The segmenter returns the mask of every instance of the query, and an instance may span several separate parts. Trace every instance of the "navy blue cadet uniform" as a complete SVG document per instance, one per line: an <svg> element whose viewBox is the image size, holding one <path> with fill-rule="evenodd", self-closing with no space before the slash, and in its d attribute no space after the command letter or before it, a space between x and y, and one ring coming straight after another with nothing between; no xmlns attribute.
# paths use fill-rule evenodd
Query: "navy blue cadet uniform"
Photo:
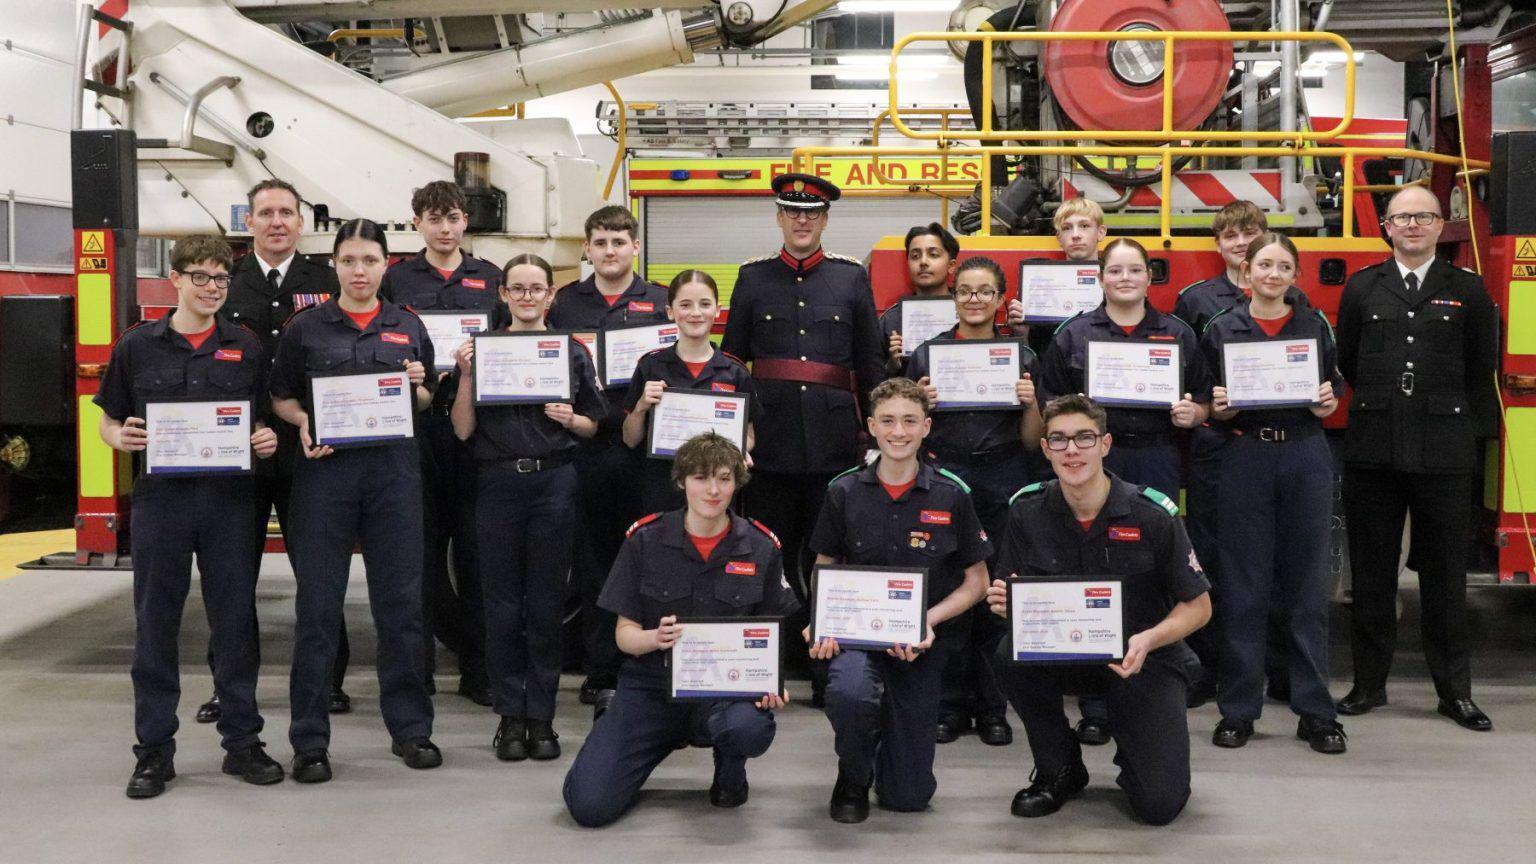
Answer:
<svg viewBox="0 0 1536 864"><path fill-rule="evenodd" d="M903 812L925 809L938 786L933 769L941 694L941 676L951 653L965 644L971 620L964 612L937 626L932 646L912 663L876 651L844 650L829 661L825 711L834 731L840 776L867 789L872 781L882 807ZM943 601L963 583L965 568L990 558L994 549L976 514L967 485L948 472L920 462L914 485L894 501L879 480L877 462L842 473L831 482L810 544L815 552L848 564L927 568L927 607Z"/></svg>
<svg viewBox="0 0 1536 864"><path fill-rule="evenodd" d="M643 395L646 382L663 381L669 389L688 389L747 394L750 398L749 421L755 424L761 422L763 411L752 376L743 362L717 349L696 378L671 345L651 352L641 357L623 402L623 410L626 415L633 411ZM648 512L662 512L686 506L685 496L671 477L672 461L646 458L643 465L641 496L644 510ZM643 455L646 448L643 442L637 450Z"/></svg>
<svg viewBox="0 0 1536 864"><path fill-rule="evenodd" d="M804 601L803 556L831 477L859 460L862 431L859 410L860 397L883 380L886 352L881 346L869 277L858 261L819 250L801 261L783 250L742 264L732 293L728 320L721 349L750 363L763 409L763 420L756 430L753 483L743 494L744 511L768 525L786 546L785 567L787 579Z"/></svg>
<svg viewBox="0 0 1536 864"><path fill-rule="evenodd" d="M1498 362L1499 320L1480 277L1435 259L1414 291L1407 286L1395 258L1356 273L1346 284L1337 319L1340 370L1354 389L1345 440L1343 489L1352 567L1352 647L1355 686L1371 692L1385 687L1395 648L1398 557L1405 514L1412 513L1411 549L1419 574L1425 656L1440 700L1470 699L1470 630L1466 610L1466 555L1471 529L1473 477L1482 461L1477 439L1497 435L1498 409L1494 380Z"/></svg>
<svg viewBox="0 0 1536 864"><path fill-rule="evenodd" d="M745 760L765 754L777 731L773 714L746 701L670 702L665 652L657 651L625 659L612 706L596 721L564 781L563 797L575 822L590 828L615 822L634 801L649 775L667 756L687 742L707 738L715 749L716 781L731 789L745 784ZM787 616L799 606L782 573L782 553L777 539L760 524L731 514L729 534L715 547L708 561L703 560L685 530L686 509L649 515L632 526L599 601L603 609L653 630L663 617L709 617Z"/></svg>
<svg viewBox="0 0 1536 864"><path fill-rule="evenodd" d="M1261 716L1264 689L1266 641L1261 635L1269 622L1277 622L1286 637L1290 706L1298 715L1319 723L1331 723L1336 717L1327 682L1328 602L1331 589L1330 530L1334 484L1333 460L1321 420L1304 407L1240 411L1228 424L1232 436L1219 463L1218 497L1222 504L1217 521L1222 584L1216 624L1223 642L1218 701L1223 719L1250 722ZM1291 304L1291 314L1275 338L1317 340L1318 354L1304 361L1317 363L1321 380L1331 382L1336 396L1344 391L1332 329L1321 311L1303 304ZM1202 338L1202 349L1212 370L1222 370L1225 345L1269 338L1252 317L1247 301L1211 318Z"/></svg>
<svg viewBox="0 0 1536 864"><path fill-rule="evenodd" d="M467 444L476 462L476 533L485 592L485 640L493 708L500 717L549 721L554 718L561 665L560 633L575 538L572 515L577 505L577 476L573 461L579 438L545 414L544 405L487 405L475 406L475 431ZM596 422L607 410L588 351L579 347L571 352L570 367L575 413ZM450 383L457 390L459 371Z"/></svg>
<svg viewBox="0 0 1536 864"><path fill-rule="evenodd" d="M639 457L621 441L625 386L603 390L607 408L595 436L580 443L576 457L582 517L573 565L582 606L583 668L588 675L610 676L616 674L622 659L614 641L615 620L597 602L624 538L625 528L643 513L638 490ZM596 286L596 275L567 285L557 291L546 318L551 329L590 332L666 321L667 289L636 276L616 301L610 305Z"/></svg>
<svg viewBox="0 0 1536 864"><path fill-rule="evenodd" d="M932 430L923 441L931 459L970 486L977 517L989 536L1001 537L1011 496L1041 473L1038 448L1032 453L1025 448L1020 435L1021 411L940 411L932 414ZM998 641L1006 632L1006 623L991 614L983 603L966 613L972 620L967 645L952 653L950 666L943 679L943 710L964 717L980 716L1001 717L1006 713L1006 704L993 675L990 659ZM935 342L956 340L957 326L918 347L909 360L905 376L915 381L929 375L929 347ZM1018 338L1022 372L1038 383L1040 377L1039 360L1023 338ZM1003 338L994 326L994 338Z"/></svg>
<svg viewBox="0 0 1536 864"><path fill-rule="evenodd" d="M336 634L341 621L352 551L360 542L377 638L381 714L395 743L430 737L434 710L419 671L423 668L421 587L422 535L422 493L418 448L407 440L340 450L320 459L295 459L292 541L297 583L295 640L290 686L290 741L296 753L327 749L329 741L328 676L337 649ZM270 380L272 398L298 398L307 414L312 411L309 375L402 370L408 361L422 362L432 383L433 349L424 324L413 314L382 299L375 318L361 331L333 299L296 315L280 338Z"/></svg>
<svg viewBox="0 0 1536 864"><path fill-rule="evenodd" d="M311 262L302 255L293 255L284 271L268 267L253 252L234 262L228 298L218 314L221 319L249 328L260 341L267 363L272 361L281 330L295 312L326 301L339 292L337 275L331 267ZM297 429L273 415L268 405L261 405L256 411L278 435L278 449L272 458L258 461L255 470L255 507L252 529L256 539L254 558L258 572L266 542L269 518L275 509L286 549L294 460L298 455ZM338 632L339 645L332 683L338 689L342 685L350 656L344 620ZM212 666L212 645L208 659ZM262 369L263 381L269 371Z"/></svg>
<svg viewBox="0 0 1536 864"><path fill-rule="evenodd" d="M1140 673L1123 679L1106 667L1023 665L1010 664L1006 641L995 656L1001 685L1024 725L1038 777L1049 777L1082 762L1082 751L1064 712L1064 693L1100 693L1107 703L1109 726L1118 748L1113 762L1121 769L1117 782L1128 795L1133 812L1144 821L1158 825L1170 823L1182 810L1190 794L1189 742L1185 702L1191 653L1182 640L1149 653ZM1109 496L1090 529L1082 529L1055 480L1022 488L1012 504L995 571L1000 578L1067 575L1086 577L1116 575L1123 579L1127 635L1157 627L1177 603L1195 600L1210 589L1172 501L1153 488L1139 487L1112 475Z"/></svg>
<svg viewBox="0 0 1536 864"><path fill-rule="evenodd" d="M178 640L182 615L189 588L192 557L196 555L211 634L210 649L218 658L212 669L223 709L217 727L225 749L232 753L258 743L263 723L255 698L259 656L254 596L257 573L252 522L256 498L252 476L166 477L140 475L133 486L130 541L134 575L135 649L131 670L135 699L136 756L174 755L180 689ZM121 421L130 416L143 417L145 402L171 398L250 399L255 407L266 403L266 360L259 340L248 330L223 320L197 349L171 327L169 316L128 329L114 346L101 388L93 400L108 417Z"/></svg>
<svg viewBox="0 0 1536 864"><path fill-rule="evenodd" d="M1190 432L1190 469L1186 478L1185 519L1189 537L1212 585L1212 604L1219 604L1222 583L1217 538L1217 489L1222 455L1230 437L1230 429L1219 420L1211 419ZM1202 334L1213 317L1247 301L1247 295L1223 273L1187 286L1179 292L1173 314L1192 328L1197 335ZM1201 628L1185 640L1199 657L1205 679L1214 684L1221 663L1217 628ZM1269 623L1269 638L1265 663L1269 678L1278 682L1288 679L1288 667L1285 652L1289 637L1283 620L1275 619ZM1287 291L1287 298L1298 312L1309 306L1306 295L1294 286ZM1207 365L1212 376L1220 376L1221 368Z"/></svg>
<svg viewBox="0 0 1536 864"><path fill-rule="evenodd" d="M456 654L463 682L475 683L485 678L485 659L483 593L475 548L475 461L454 435L449 414L456 388L440 387L428 412L418 418L417 431L424 490L424 548L423 589L425 661L424 672L429 679L435 670L435 636ZM389 267L381 281L380 298L414 310L463 310L497 314L502 271L492 263L463 252L460 264L446 277L426 259L426 249ZM453 558L452 576L449 567L450 539ZM429 377L436 377L436 370L428 370Z"/></svg>

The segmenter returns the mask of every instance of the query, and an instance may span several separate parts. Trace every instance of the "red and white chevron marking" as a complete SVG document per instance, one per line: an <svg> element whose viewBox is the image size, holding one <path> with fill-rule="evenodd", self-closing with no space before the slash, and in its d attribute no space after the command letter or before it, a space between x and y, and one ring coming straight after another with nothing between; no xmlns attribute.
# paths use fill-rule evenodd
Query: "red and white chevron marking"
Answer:
<svg viewBox="0 0 1536 864"><path fill-rule="evenodd" d="M1236 170L1182 171L1172 176L1171 205L1174 209L1187 211L1214 210L1239 200L1248 200L1267 211L1281 210L1281 172L1273 170L1250 171ZM1116 187L1085 173L1076 173L1062 179L1062 199L1083 196L1102 202L1117 200L1123 193L1123 187ZM1160 182L1135 189L1127 206L1131 208L1159 208L1162 202Z"/></svg>

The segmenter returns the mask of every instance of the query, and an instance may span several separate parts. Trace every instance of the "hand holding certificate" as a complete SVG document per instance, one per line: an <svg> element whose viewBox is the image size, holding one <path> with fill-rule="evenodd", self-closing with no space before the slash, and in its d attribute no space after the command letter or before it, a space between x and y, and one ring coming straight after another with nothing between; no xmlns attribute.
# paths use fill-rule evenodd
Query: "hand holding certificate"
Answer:
<svg viewBox="0 0 1536 864"><path fill-rule="evenodd" d="M404 369L392 372L311 376L312 408L309 415L311 426L310 435L314 446L336 448L379 445L414 437L414 387Z"/></svg>
<svg viewBox="0 0 1536 864"><path fill-rule="evenodd" d="M1063 321L1081 312L1091 311L1103 301L1098 262L1052 261L1025 261L1020 266L1020 298L1026 323L1049 323Z"/></svg>
<svg viewBox="0 0 1536 864"><path fill-rule="evenodd" d="M1319 348L1316 339L1279 338L1228 342L1222 345L1223 365L1228 407L1235 410L1267 409L1293 407L1308 407L1318 404L1318 395L1321 385Z"/></svg>
<svg viewBox="0 0 1536 864"><path fill-rule="evenodd" d="M1108 664L1124 659L1127 635L1125 627L1123 585L1119 577L1030 577L1008 581L1008 617L1011 643L1008 657L1012 662L1031 664Z"/></svg>
<svg viewBox="0 0 1536 864"><path fill-rule="evenodd" d="M668 655L669 677L669 695L672 700L757 700L780 694L783 688L780 649L782 625L776 617L682 619L676 622L681 630Z"/></svg>
<svg viewBox="0 0 1536 864"><path fill-rule="evenodd" d="M825 638L835 640L840 648L878 651L923 643L928 637L926 590L927 570L822 564L813 570L811 642L813 646Z"/></svg>
<svg viewBox="0 0 1536 864"><path fill-rule="evenodd" d="M902 353L908 357L922 344L955 326L958 321L958 313L954 299L949 297L930 298L924 297L906 297L899 301L899 331L901 335Z"/></svg>
<svg viewBox="0 0 1536 864"><path fill-rule="evenodd" d="M147 439L143 466L145 475L202 476L228 474L249 474L252 470L252 404L249 400L213 401L188 399L147 403L144 407Z"/></svg>
<svg viewBox="0 0 1536 864"><path fill-rule="evenodd" d="M571 401L573 397L571 374L572 339L569 334L546 331L530 333L483 333L473 336L473 396L475 405L516 404L540 404Z"/></svg>
<svg viewBox="0 0 1536 864"><path fill-rule="evenodd" d="M647 455L652 458L672 460L682 445L695 436L708 432L715 432L735 444L744 454L747 450L746 435L750 402L750 394L667 388L663 390L659 402L651 409Z"/></svg>
<svg viewBox="0 0 1536 864"><path fill-rule="evenodd" d="M416 313L425 325L434 348L436 372L449 372L455 366L454 353L470 336L490 329L490 313L470 310L428 310Z"/></svg>
<svg viewBox="0 0 1536 864"><path fill-rule="evenodd" d="M997 339L936 342L928 346L929 379L939 393L935 411L958 410L1011 410L1019 408L1018 383L1022 375L1020 344L1013 340Z"/></svg>
<svg viewBox="0 0 1536 864"><path fill-rule="evenodd" d="M605 330L599 333L598 339L601 364L598 368L601 385L606 389L628 386L641 357L654 350L676 343L679 337L678 324L668 322Z"/></svg>
<svg viewBox="0 0 1536 864"><path fill-rule="evenodd" d="M1138 408L1168 408L1181 401L1183 393L1183 364L1180 345L1172 342L1109 340L1087 342L1086 394L1101 404Z"/></svg>

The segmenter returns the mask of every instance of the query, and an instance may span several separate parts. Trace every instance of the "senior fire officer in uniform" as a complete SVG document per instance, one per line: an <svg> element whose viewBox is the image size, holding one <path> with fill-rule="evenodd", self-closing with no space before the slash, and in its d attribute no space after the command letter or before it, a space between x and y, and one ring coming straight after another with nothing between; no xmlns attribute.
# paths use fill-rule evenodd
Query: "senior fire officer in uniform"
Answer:
<svg viewBox="0 0 1536 864"><path fill-rule="evenodd" d="M334 269L310 262L295 249L305 226L297 189L283 179L269 178L256 183L247 193L248 203L245 226L252 236L252 251L233 265L228 299L219 313L222 319L251 329L260 341L264 355L270 362L282 327L295 312L324 302L337 294L338 282ZM260 461L256 467L254 532L258 570L267 532L268 518L275 507L286 547L289 530L289 503L292 481L292 460L296 452L297 435L293 427L272 415L265 420L278 434L278 451L275 458ZM341 688L348 662L348 646L343 625L333 677L329 708L333 714L350 711L350 699ZM220 694L216 693L196 713L198 723L211 723L220 720ZM214 661L211 642L208 656L210 668Z"/></svg>
<svg viewBox="0 0 1536 864"><path fill-rule="evenodd" d="M805 587L802 580L804 550L831 478L858 461L860 437L859 402L884 376L884 354L868 275L857 260L824 252L821 245L831 203L841 196L837 185L808 174L784 174L772 180L784 244L779 252L743 263L733 291L721 350L750 362L764 410L754 449L754 484L742 494L746 513L768 525L784 544L784 574L803 602Z"/></svg>
<svg viewBox="0 0 1536 864"><path fill-rule="evenodd" d="M1339 367L1354 391L1345 438L1343 492L1352 567L1352 619L1353 687L1337 705L1340 714L1360 715L1387 703L1386 686L1396 640L1395 604L1399 555L1405 514L1411 514L1414 557L1419 575L1424 651L1439 699L1438 711L1469 730L1490 731L1493 723L1471 699L1470 636L1466 609L1466 554L1471 525L1473 474L1481 462L1477 438L1495 433L1497 418L1492 387L1497 357L1497 318L1480 277L1436 259L1436 244L1444 226L1437 198L1421 186L1399 191L1389 203L1384 223L1394 249L1393 258L1355 274L1346 285L1338 312Z"/></svg>

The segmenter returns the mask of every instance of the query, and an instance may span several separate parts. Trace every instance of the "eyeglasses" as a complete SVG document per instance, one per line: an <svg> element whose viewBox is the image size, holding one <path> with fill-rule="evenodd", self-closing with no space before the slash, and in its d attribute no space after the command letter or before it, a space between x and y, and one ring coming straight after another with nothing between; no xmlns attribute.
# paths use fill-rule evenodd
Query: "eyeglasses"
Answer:
<svg viewBox="0 0 1536 864"><path fill-rule="evenodd" d="M811 222L818 221L825 215L826 210L822 208L810 209L786 208L781 207L779 212L791 221L800 222Z"/></svg>
<svg viewBox="0 0 1536 864"><path fill-rule="evenodd" d="M507 292L514 296L521 296L531 298L535 298L545 296L549 290L548 286L538 285L533 286L528 286L510 287L506 288Z"/></svg>
<svg viewBox="0 0 1536 864"><path fill-rule="evenodd" d="M956 288L953 295L958 299L963 300L980 300L984 302L989 302L995 299L999 296L999 292L993 288L977 289L962 289Z"/></svg>
<svg viewBox="0 0 1536 864"><path fill-rule="evenodd" d="M1412 213L1398 213L1389 215L1382 221L1401 228L1407 227L1412 223L1422 226L1429 226L1443 218L1440 214L1427 211Z"/></svg>
<svg viewBox="0 0 1536 864"><path fill-rule="evenodd" d="M190 270L181 272L190 279L193 285L200 287L206 286L211 280L219 289L228 289L232 278L227 274L216 275L201 271Z"/></svg>
<svg viewBox="0 0 1536 864"><path fill-rule="evenodd" d="M1086 450L1096 446L1101 436L1099 432L1086 430L1070 436L1059 433L1048 434L1045 439L1047 448L1053 451L1066 451L1069 442L1076 445L1079 450Z"/></svg>

